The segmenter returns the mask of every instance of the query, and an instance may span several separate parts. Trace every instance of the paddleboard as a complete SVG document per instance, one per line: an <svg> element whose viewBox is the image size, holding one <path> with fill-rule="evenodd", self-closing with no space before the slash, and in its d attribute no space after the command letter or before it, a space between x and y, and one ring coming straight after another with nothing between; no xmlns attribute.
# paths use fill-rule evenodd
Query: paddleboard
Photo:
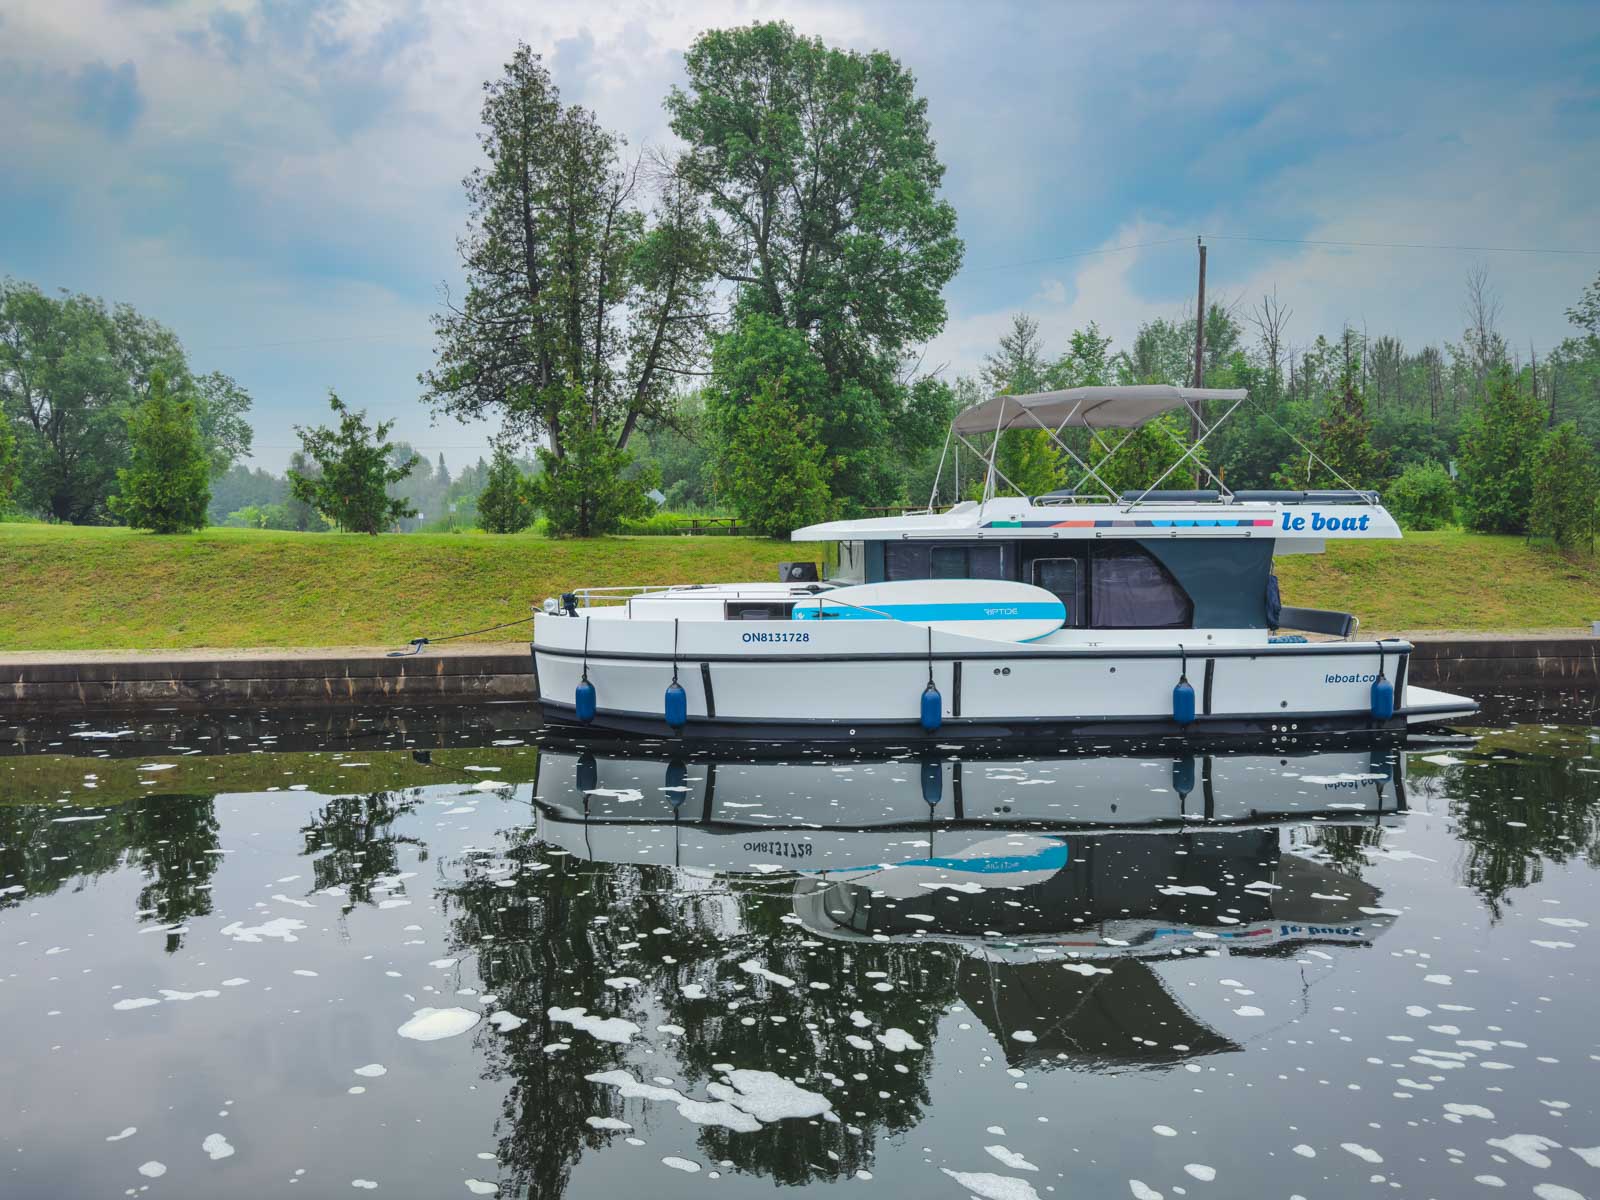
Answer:
<svg viewBox="0 0 1600 1200"><path fill-rule="evenodd" d="M1067 618L1064 603L1054 594L1036 586L1012 581L977 579L930 579L867 584L832 589L795 603L792 615L793 620L890 620L930 626L936 630L1015 642L1036 640L1061 627Z"/></svg>

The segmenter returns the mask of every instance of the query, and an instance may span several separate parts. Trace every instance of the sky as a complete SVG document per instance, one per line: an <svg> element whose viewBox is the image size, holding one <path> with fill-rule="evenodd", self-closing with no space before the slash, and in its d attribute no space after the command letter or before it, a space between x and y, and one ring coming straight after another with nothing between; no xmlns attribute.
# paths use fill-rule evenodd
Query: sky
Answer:
<svg viewBox="0 0 1600 1200"><path fill-rule="evenodd" d="M432 420L415 379L433 361L429 315L463 283L454 243L466 224L461 178L477 163L480 91L523 39L544 56L566 101L586 105L635 147L673 148L661 100L682 77L682 54L700 30L778 17L835 45L893 53L918 78L967 250L963 268L945 291L950 320L922 361L950 376L974 370L1018 310L1036 316L1052 354L1091 319L1125 348L1142 321L1192 310L1198 234L1208 241L1208 297L1246 309L1272 290L1292 312L1287 339L1296 347L1348 323L1419 345L1460 337L1465 276L1482 265L1502 302L1501 328L1515 348L1545 350L1572 332L1563 314L1600 270L1600 5L967 3L539 0L232 0L225 4L123 0L6 0L0 7L0 275L128 302L177 331L196 370L229 372L254 396L255 464L279 470L296 444L291 425L325 420L327 389L395 424L394 435L456 463L483 454L491 428Z"/></svg>

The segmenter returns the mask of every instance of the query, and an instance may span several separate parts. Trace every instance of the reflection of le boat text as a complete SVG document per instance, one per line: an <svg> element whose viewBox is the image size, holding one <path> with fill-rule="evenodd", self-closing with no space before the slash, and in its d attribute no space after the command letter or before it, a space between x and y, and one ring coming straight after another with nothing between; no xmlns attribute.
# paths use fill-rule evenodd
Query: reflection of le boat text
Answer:
<svg viewBox="0 0 1600 1200"><path fill-rule="evenodd" d="M767 841L749 841L744 844L744 850L749 853L769 854L793 858L808 857L814 853L814 844L807 842Z"/></svg>

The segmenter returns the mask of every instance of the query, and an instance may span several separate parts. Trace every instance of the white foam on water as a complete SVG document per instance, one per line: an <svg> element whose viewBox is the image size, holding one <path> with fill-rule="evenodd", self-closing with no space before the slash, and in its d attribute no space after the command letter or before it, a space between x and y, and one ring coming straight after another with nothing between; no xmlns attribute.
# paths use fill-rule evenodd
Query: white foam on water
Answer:
<svg viewBox="0 0 1600 1200"><path fill-rule="evenodd" d="M618 976L604 979L604 986L618 990L625 990L629 988L638 986L641 982L638 978L626 976Z"/></svg>
<svg viewBox="0 0 1600 1200"><path fill-rule="evenodd" d="M380 901L376 907L382 910L392 909L400 907L408 906L412 903L409 899L399 898L389 898Z"/></svg>
<svg viewBox="0 0 1600 1200"><path fill-rule="evenodd" d="M137 1133L137 1127L130 1126L122 1130L119 1134L108 1136L104 1140L108 1142L115 1142L120 1141L132 1136Z"/></svg>
<svg viewBox="0 0 1600 1200"><path fill-rule="evenodd" d="M1316 1157L1316 1152L1314 1148L1307 1144L1301 1143L1292 1148L1294 1153L1302 1157L1310 1159Z"/></svg>
<svg viewBox="0 0 1600 1200"><path fill-rule="evenodd" d="M1447 1103L1442 1106L1447 1113L1460 1117L1475 1117L1493 1121L1495 1118L1493 1112L1484 1106L1474 1104L1452 1103Z"/></svg>
<svg viewBox="0 0 1600 1200"><path fill-rule="evenodd" d="M1533 1193L1540 1200L1586 1200L1582 1194L1574 1190L1561 1185L1545 1182L1534 1186Z"/></svg>
<svg viewBox="0 0 1600 1200"><path fill-rule="evenodd" d="M922 1044L916 1041L911 1034L905 1030L897 1027L891 1027L881 1034L877 1035L877 1041L886 1048L893 1052L900 1052L923 1049Z"/></svg>
<svg viewBox="0 0 1600 1200"><path fill-rule="evenodd" d="M796 985L793 979L771 971L753 959L740 962L739 967L748 973L768 980L773 983L786 988L792 988Z"/></svg>
<svg viewBox="0 0 1600 1200"><path fill-rule="evenodd" d="M509 1033L519 1028L526 1023L524 1019L504 1010L498 1010L489 1014L488 1019L500 1033Z"/></svg>
<svg viewBox="0 0 1600 1200"><path fill-rule="evenodd" d="M268 938L276 938L288 942L298 941L295 932L307 928L306 922L292 918L277 918L256 926L245 926L242 922L236 921L223 928L220 932L238 942L251 943L259 943Z"/></svg>
<svg viewBox="0 0 1600 1200"><path fill-rule="evenodd" d="M1502 1150L1527 1165L1540 1168L1548 1168L1552 1161L1545 1151L1560 1148L1560 1143L1541 1135L1518 1133L1503 1138L1487 1140L1488 1145Z"/></svg>
<svg viewBox="0 0 1600 1200"><path fill-rule="evenodd" d="M985 1172L959 1172L941 1167L942 1172L971 1193L986 1200L1039 1200L1038 1194L1031 1184L1021 1179Z"/></svg>
<svg viewBox="0 0 1600 1200"><path fill-rule="evenodd" d="M205 1138L202 1143L202 1148L208 1155L213 1162L230 1157L235 1153L235 1149L221 1133L212 1133Z"/></svg>
<svg viewBox="0 0 1600 1200"><path fill-rule="evenodd" d="M1575 943L1558 940L1551 940L1531 939L1532 944L1541 948L1554 950L1571 949L1576 948Z"/></svg>
<svg viewBox="0 0 1600 1200"><path fill-rule="evenodd" d="M1203 1182L1212 1182L1216 1176L1215 1168L1203 1164L1191 1163L1184 1166L1184 1171L1192 1177Z"/></svg>
<svg viewBox="0 0 1600 1200"><path fill-rule="evenodd" d="M845 1039L849 1045L859 1050L870 1051L874 1049L874 1044L870 1041L855 1034L847 1034Z"/></svg>
<svg viewBox="0 0 1600 1200"><path fill-rule="evenodd" d="M1009 1168L1033 1171L1037 1171L1038 1167L1027 1159L1021 1154L1010 1150L1002 1144L984 1146L984 1151Z"/></svg>
<svg viewBox="0 0 1600 1200"><path fill-rule="evenodd" d="M378 1186L376 1181L358 1178L351 1181L351 1186L355 1188L370 1190L375 1190Z"/></svg>
<svg viewBox="0 0 1600 1200"><path fill-rule="evenodd" d="M1203 885L1168 885L1157 889L1160 894L1170 896L1182 896L1187 895L1213 897L1217 895L1215 891Z"/></svg>
<svg viewBox="0 0 1600 1200"><path fill-rule="evenodd" d="M1232 1010L1237 1015L1243 1017L1257 1017L1265 1015L1264 1010L1254 1006L1246 1005Z"/></svg>
<svg viewBox="0 0 1600 1200"><path fill-rule="evenodd" d="M1381 1164L1384 1160L1378 1152L1372 1149L1353 1142L1341 1143L1341 1148L1361 1159L1372 1164Z"/></svg>
<svg viewBox="0 0 1600 1200"><path fill-rule="evenodd" d="M821 1116L831 1111L831 1104L825 1096L802 1088L781 1076L767 1071L745 1069L726 1072L728 1085L713 1083L706 1089L714 1099L729 1102L765 1124L785 1119Z"/></svg>
<svg viewBox="0 0 1600 1200"><path fill-rule="evenodd" d="M1600 1168L1600 1146L1589 1148L1568 1147L1573 1153L1577 1155L1588 1165L1592 1167Z"/></svg>
<svg viewBox="0 0 1600 1200"><path fill-rule="evenodd" d="M221 986L226 987L237 987L250 983L249 979L242 977L233 977L222 982Z"/></svg>
<svg viewBox="0 0 1600 1200"><path fill-rule="evenodd" d="M119 1011L127 1011L160 1004L160 1000L152 997L141 997L119 1000L112 1005L113 1009Z"/></svg>
<svg viewBox="0 0 1600 1200"><path fill-rule="evenodd" d="M640 1033L640 1026L621 1018L603 1018L589 1015L584 1007L564 1008L552 1007L547 1010L547 1014L553 1021L569 1024L599 1040L620 1044L627 1044L634 1035Z"/></svg>
<svg viewBox="0 0 1600 1200"><path fill-rule="evenodd" d="M698 1173L701 1169L700 1165L690 1160L675 1156L668 1156L661 1159L663 1164L672 1169L689 1173Z"/></svg>
<svg viewBox="0 0 1600 1200"><path fill-rule="evenodd" d="M1431 974L1424 977L1424 982L1445 986L1451 985L1453 981L1451 976L1447 974Z"/></svg>
<svg viewBox="0 0 1600 1200"><path fill-rule="evenodd" d="M292 973L297 976L314 978L318 977L318 972L307 969L294 969Z"/></svg>
<svg viewBox="0 0 1600 1200"><path fill-rule="evenodd" d="M1010 1035L1013 1040L1025 1043L1033 1043L1037 1042L1037 1036L1030 1030L1017 1030Z"/></svg>
<svg viewBox="0 0 1600 1200"><path fill-rule="evenodd" d="M705 998L706 993L703 985L696 983L682 985L681 994L685 997L691 999L698 999Z"/></svg>
<svg viewBox="0 0 1600 1200"><path fill-rule="evenodd" d="M1505 1181L1501 1177L1490 1174L1482 1174L1474 1177L1474 1181L1482 1185L1497 1188L1502 1188L1506 1186Z"/></svg>
<svg viewBox="0 0 1600 1200"><path fill-rule="evenodd" d="M373 1063L352 1069L358 1076L369 1078L381 1077L387 1074L387 1068L381 1064Z"/></svg>
<svg viewBox="0 0 1600 1200"><path fill-rule="evenodd" d="M164 1175L168 1169L164 1164L155 1160L151 1160L140 1165L137 1169L140 1175L150 1178L158 1178Z"/></svg>
<svg viewBox="0 0 1600 1200"><path fill-rule="evenodd" d="M432 1041L459 1035L473 1028L480 1021L480 1014L456 1007L441 1009L425 1007L415 1011L413 1017L397 1029L398 1036L419 1041Z"/></svg>
<svg viewBox="0 0 1600 1200"><path fill-rule="evenodd" d="M1162 1194L1151 1188L1142 1181L1135 1179L1129 1179L1129 1188L1134 1200L1163 1200Z"/></svg>
<svg viewBox="0 0 1600 1200"><path fill-rule="evenodd" d="M476 809L470 806L457 806L445 811L442 815L466 815L474 813ZM490 782L490 788L500 786Z"/></svg>
<svg viewBox="0 0 1600 1200"><path fill-rule="evenodd" d="M1570 929L1580 929L1588 927L1588 922L1574 918L1556 917L1540 917L1539 921L1557 928Z"/></svg>
<svg viewBox="0 0 1600 1200"><path fill-rule="evenodd" d="M1167 1125L1159 1124L1152 1127L1152 1131L1160 1136L1167 1137L1177 1137L1177 1130Z"/></svg>
<svg viewBox="0 0 1600 1200"><path fill-rule="evenodd" d="M588 1116L585 1123L596 1129L610 1131L628 1132L632 1130L633 1126L627 1122L614 1118L606 1117Z"/></svg>
<svg viewBox="0 0 1600 1200"><path fill-rule="evenodd" d="M494 1195L498 1193L499 1189L498 1185L492 1182L479 1180L475 1178L468 1178L464 1182L467 1189L474 1195Z"/></svg>
<svg viewBox="0 0 1600 1200"><path fill-rule="evenodd" d="M458 960L454 958L441 958L429 962L429 966L436 969L446 969L455 966Z"/></svg>
<svg viewBox="0 0 1600 1200"><path fill-rule="evenodd" d="M215 989L211 989L189 992L166 989L160 989L163 999L170 1001L190 1001L201 998L214 998L219 997L221 993Z"/></svg>
<svg viewBox="0 0 1600 1200"><path fill-rule="evenodd" d="M1465 761L1448 754L1439 754L1422 756L1421 761L1442 766L1462 765Z"/></svg>

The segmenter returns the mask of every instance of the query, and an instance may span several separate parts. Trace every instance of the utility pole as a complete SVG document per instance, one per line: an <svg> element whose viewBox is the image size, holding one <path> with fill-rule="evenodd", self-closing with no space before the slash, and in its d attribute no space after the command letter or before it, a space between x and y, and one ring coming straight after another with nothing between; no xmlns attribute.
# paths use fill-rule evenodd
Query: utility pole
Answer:
<svg viewBox="0 0 1600 1200"><path fill-rule="evenodd" d="M1207 250L1202 238L1197 236L1199 260L1194 369L1193 386L1197 389L1204 387L1205 373L1204 368L1205 282ZM1200 438L1200 421L1197 401L1190 403L1190 442L1193 446ZM1201 471L1197 461L1194 471L1194 487L1198 488L1201 481Z"/></svg>

